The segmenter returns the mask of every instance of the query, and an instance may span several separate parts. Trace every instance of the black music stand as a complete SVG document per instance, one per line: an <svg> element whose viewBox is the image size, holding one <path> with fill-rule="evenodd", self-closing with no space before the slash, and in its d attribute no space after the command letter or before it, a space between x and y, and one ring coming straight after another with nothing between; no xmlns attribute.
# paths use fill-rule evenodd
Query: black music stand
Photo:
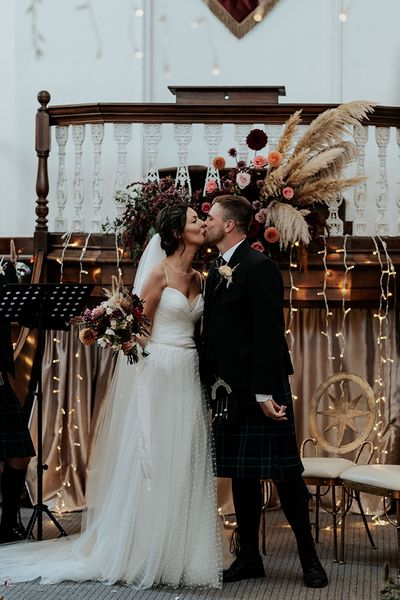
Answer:
<svg viewBox="0 0 400 600"><path fill-rule="evenodd" d="M38 330L37 358L38 372L38 378L36 395L37 407L38 446L37 451L37 501L27 527L27 539L31 536L37 518L37 540L43 540L43 512L47 515L60 532L60 537L68 535L43 501L43 472L48 469L48 465L43 464L43 459L42 380L42 359L44 347L44 331L49 330L69 330L70 320L81 313L94 287L94 284L47 284L6 284L0 287L0 321L11 321L16 322L25 327Z"/></svg>

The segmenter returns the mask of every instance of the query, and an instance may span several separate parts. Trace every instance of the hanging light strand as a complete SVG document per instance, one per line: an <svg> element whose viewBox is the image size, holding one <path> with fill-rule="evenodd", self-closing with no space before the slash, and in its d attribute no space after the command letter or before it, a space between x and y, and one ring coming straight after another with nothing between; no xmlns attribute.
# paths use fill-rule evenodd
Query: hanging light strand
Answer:
<svg viewBox="0 0 400 600"><path fill-rule="evenodd" d="M374 314L374 318L378 318L378 334L376 340L378 357L378 372L374 381L376 388L377 420L374 427L376 438L375 446L377 463L383 462L384 457L387 452L384 448L383 439L385 433L390 422L390 416L388 412L386 381L390 381L390 371L393 360L389 355L388 346L389 329L388 325L390 289L391 277L396 275L393 263L387 251L387 246L385 241L379 236L377 236L382 246L386 261L386 266L381 257L381 252L375 237L372 237L375 247L373 255L377 256L381 271L380 280L380 294L378 312Z"/></svg>
<svg viewBox="0 0 400 600"><path fill-rule="evenodd" d="M330 319L332 317L332 313L330 309L326 292L327 288L328 271L327 264L327 247L326 236L323 236L324 244L324 250L318 252L318 254L322 255L322 260L324 268L324 278L322 290L321 292L317 292L317 294L323 297L325 308L325 330L320 333L325 336L327 340L328 359L330 367L329 371L332 373L333 372L332 363L335 359L333 352L333 346L332 341Z"/></svg>
<svg viewBox="0 0 400 600"><path fill-rule="evenodd" d="M79 260L80 267L79 278L79 283L82 283L82 275L86 274L87 276L88 272L88 271L83 269L83 259L85 255L91 235L91 233L89 233L86 238L85 241Z"/></svg>
<svg viewBox="0 0 400 600"><path fill-rule="evenodd" d="M348 289L347 285L348 274L350 270L354 269L354 265L347 265L347 242L348 234L344 235L343 249L336 251L339 253L343 253L343 263L345 270L343 277L341 289L342 301L342 318L340 328L340 330L335 334L338 339L340 352L340 357L339 372L342 372L343 368L343 361L345 350L346 341L345 336L346 319L351 309L350 307L346 307L346 297Z"/></svg>

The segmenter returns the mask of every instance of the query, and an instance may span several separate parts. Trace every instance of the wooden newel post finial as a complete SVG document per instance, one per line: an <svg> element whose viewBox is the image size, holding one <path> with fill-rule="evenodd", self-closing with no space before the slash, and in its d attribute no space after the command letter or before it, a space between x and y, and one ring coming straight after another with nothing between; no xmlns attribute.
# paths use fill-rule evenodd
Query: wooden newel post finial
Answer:
<svg viewBox="0 0 400 600"><path fill-rule="evenodd" d="M40 91L37 96L40 107L37 112L36 119L36 124L35 147L38 158L38 166L36 184L37 201L36 202L36 223L35 232L47 232L48 199L49 185L47 163L50 150L50 134L49 115L47 107L51 97L47 91Z"/></svg>

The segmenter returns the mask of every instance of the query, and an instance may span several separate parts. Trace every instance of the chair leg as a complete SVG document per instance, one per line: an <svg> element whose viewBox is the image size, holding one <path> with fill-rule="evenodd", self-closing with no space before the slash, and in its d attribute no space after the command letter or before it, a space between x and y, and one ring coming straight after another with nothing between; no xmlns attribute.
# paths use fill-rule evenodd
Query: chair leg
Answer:
<svg viewBox="0 0 400 600"><path fill-rule="evenodd" d="M262 512L261 521L261 526L262 546L262 553L265 557L266 555L266 515L265 508Z"/></svg>
<svg viewBox="0 0 400 600"><path fill-rule="evenodd" d="M396 497L395 503L396 501L396 520L397 540L397 575L399 579L400 577L400 499Z"/></svg>
<svg viewBox="0 0 400 600"><path fill-rule="evenodd" d="M319 519L320 499L320 487L318 484L316 487L316 498L315 519L315 543L319 543Z"/></svg>
<svg viewBox="0 0 400 600"><path fill-rule="evenodd" d="M341 536L340 553L339 562L343 564L345 561L345 521L347 509L346 504L346 492L344 487L342 485L342 489L341 518Z"/></svg>
<svg viewBox="0 0 400 600"><path fill-rule="evenodd" d="M334 550L334 561L337 562L338 560L338 555L337 532L337 518L336 495L336 489L334 484L331 489L332 489L332 512L333 528Z"/></svg>
<svg viewBox="0 0 400 600"><path fill-rule="evenodd" d="M356 491L355 492L355 498L361 514L366 532L368 536L371 546L371 547L375 549L376 547L370 531L366 517L362 506L360 496L360 492Z"/></svg>

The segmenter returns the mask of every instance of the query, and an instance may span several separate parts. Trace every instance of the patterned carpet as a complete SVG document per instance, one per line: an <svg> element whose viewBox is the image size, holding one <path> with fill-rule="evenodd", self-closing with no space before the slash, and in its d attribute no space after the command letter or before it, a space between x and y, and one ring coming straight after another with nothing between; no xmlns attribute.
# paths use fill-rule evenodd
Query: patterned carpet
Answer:
<svg viewBox="0 0 400 600"><path fill-rule="evenodd" d="M267 555L264 561L267 575L265 579L249 580L224 586L222 590L176 589L157 588L140 592L121 585L108 586L94 582L88 582L77 584L69 582L48 586L44 586L34 582L6 586L1 582L0 596L7 600L103 600L107 599L118 600L132 599L137 600L291 600L377 600L382 587L383 563L387 560L391 565L392 576L395 577L396 551L396 529L389 525L377 525L371 522L371 528L377 547L376 551L370 548L360 517L352 514L348 520L346 548L346 564L338 564L333 562L332 532L327 528L330 522L328 515L322 514L322 529L318 548L321 560L327 571L330 582L327 588L320 590L314 590L304 587L292 532L288 527L281 510L267 513ZM70 534L79 529L80 515L76 513L63 516L61 523ZM224 555L227 565L231 559L228 551L229 531L224 530ZM53 526L46 522L45 537L52 537L54 533ZM24 508L23 520L29 519L30 510Z"/></svg>

